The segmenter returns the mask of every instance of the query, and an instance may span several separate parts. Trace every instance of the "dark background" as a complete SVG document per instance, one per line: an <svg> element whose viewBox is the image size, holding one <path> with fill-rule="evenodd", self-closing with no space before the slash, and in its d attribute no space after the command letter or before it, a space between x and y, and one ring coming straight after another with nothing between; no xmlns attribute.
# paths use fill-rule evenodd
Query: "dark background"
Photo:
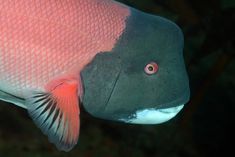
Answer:
<svg viewBox="0 0 235 157"><path fill-rule="evenodd" d="M119 123L96 119L89 115L83 110L81 114L81 131L78 145L69 153L60 152L54 147L34 124L27 114L25 110L4 102L0 102L0 157L47 157L56 156L100 157L160 157L195 157L218 156L233 156L227 154L232 153L234 156L234 142L233 138L234 130L232 128L234 124L235 104L235 52L234 48L235 44L235 0L206 0L202 1L194 0L120 0L122 2L146 12L162 16L175 21L183 30L185 37L185 46L184 53L186 64L190 79L191 93L191 100L177 117L166 123L159 125L132 125Z"/></svg>

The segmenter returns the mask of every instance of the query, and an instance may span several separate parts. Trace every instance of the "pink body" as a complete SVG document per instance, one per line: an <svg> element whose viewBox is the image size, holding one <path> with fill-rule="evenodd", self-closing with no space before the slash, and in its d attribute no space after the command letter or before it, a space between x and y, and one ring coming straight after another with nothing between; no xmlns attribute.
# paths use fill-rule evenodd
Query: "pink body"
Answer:
<svg viewBox="0 0 235 157"><path fill-rule="evenodd" d="M0 90L5 91L13 95L20 97L24 97L25 92L29 90L37 90L44 91L47 87L52 88L57 85L61 77L65 79L71 77L79 79L79 74L85 65L89 63L96 54L103 51L110 51L113 47L125 28L125 21L130 12L128 8L116 2L109 0L0 0L0 86Z"/></svg>
<svg viewBox="0 0 235 157"><path fill-rule="evenodd" d="M17 104L19 102L11 101L5 97L16 96L25 99L24 104L20 107L25 107L36 124L60 150L69 151L77 142L79 134L80 121L79 112L80 114L78 98L82 93L80 77L80 72L94 57L98 53L106 51L111 51L117 41L124 31L126 19L130 13L129 8L111 0L0 0L0 92L6 93L0 99ZM10 96L4 96L8 93Z"/></svg>

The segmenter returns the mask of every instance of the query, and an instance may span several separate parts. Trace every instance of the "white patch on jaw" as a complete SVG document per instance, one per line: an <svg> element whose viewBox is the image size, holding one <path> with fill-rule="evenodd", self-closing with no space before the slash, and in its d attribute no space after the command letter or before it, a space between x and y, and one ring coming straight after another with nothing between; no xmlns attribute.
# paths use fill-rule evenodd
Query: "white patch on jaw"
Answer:
<svg viewBox="0 0 235 157"><path fill-rule="evenodd" d="M146 109L139 111L136 112L135 117L136 118L125 120L127 119L119 119L128 123L139 124L159 124L167 121L171 119L176 116L179 112L184 106L185 105L180 105L176 107L174 107L163 109L157 109L157 110L152 108L150 109Z"/></svg>

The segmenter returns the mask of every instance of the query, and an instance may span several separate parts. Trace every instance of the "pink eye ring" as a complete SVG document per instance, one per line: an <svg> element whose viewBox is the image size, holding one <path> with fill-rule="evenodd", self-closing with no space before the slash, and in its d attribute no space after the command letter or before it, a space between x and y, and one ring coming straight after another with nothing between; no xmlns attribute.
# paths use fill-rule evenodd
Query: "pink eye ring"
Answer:
<svg viewBox="0 0 235 157"><path fill-rule="evenodd" d="M145 66L145 70L144 68L146 74L150 75L155 74L158 70L159 69L158 64L154 62L151 62Z"/></svg>

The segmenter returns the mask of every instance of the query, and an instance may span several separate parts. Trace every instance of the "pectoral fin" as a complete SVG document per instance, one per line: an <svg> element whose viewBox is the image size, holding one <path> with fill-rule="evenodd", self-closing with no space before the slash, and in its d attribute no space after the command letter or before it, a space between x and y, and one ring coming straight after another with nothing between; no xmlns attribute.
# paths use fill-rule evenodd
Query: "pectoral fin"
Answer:
<svg viewBox="0 0 235 157"><path fill-rule="evenodd" d="M56 145L58 149L65 151L71 150L76 144L78 140L80 124L80 121L79 112L80 114L78 97L77 91L78 89L78 83L75 81L68 82L64 82L55 87L52 91L48 92L33 92L30 97L26 99L26 103L29 114L32 118L36 124L43 132L43 133L47 135L50 141Z"/></svg>

